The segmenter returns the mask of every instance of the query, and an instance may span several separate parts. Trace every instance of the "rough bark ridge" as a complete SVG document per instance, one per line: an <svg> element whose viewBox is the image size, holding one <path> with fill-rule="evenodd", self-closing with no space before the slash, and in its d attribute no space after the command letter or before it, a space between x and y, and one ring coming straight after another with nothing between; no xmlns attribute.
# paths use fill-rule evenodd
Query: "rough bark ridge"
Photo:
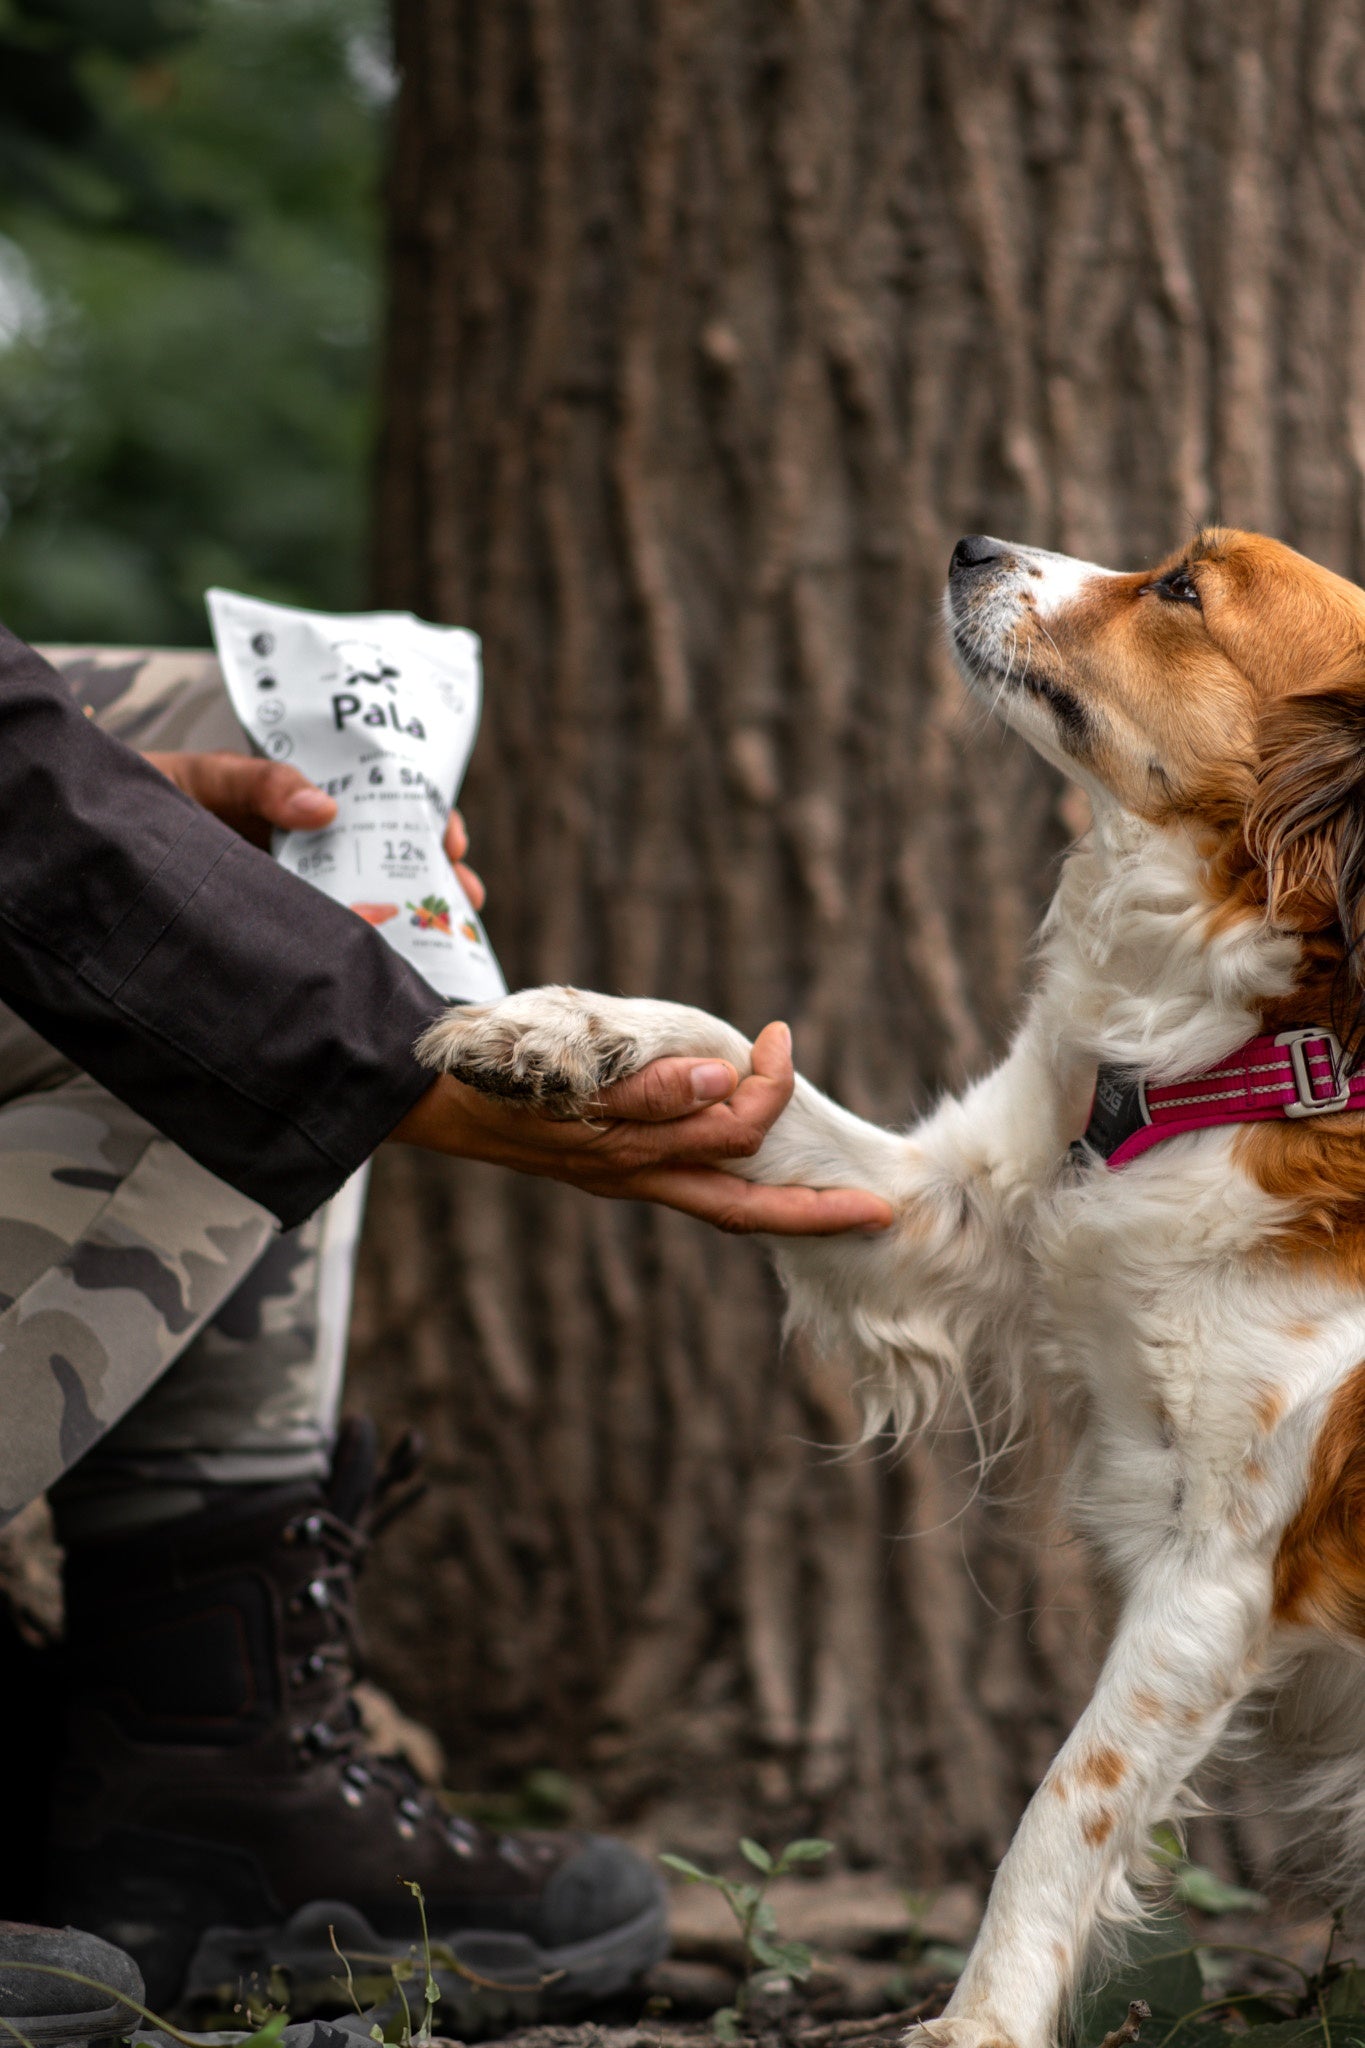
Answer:
<svg viewBox="0 0 1365 2048"><path fill-rule="evenodd" d="M484 634L489 707L467 804L507 973L701 1001L749 1028L788 1016L804 1069L861 1112L897 1121L980 1065L1002 1041L1062 826L1056 787L1019 746L979 727L946 665L935 619L952 538L982 528L1126 564L1154 556L1209 514L1268 526L1348 573L1359 564L1365 472L1365 146L1358 120L1365 10L1353 3L881 0L395 0L401 95L390 193L392 308L376 519L376 596ZM439 1483L424 1511L420 1573L396 1560L370 1602L384 1653L475 1777L553 1759L590 1780L608 1806L730 1789L868 1855L894 1853L927 1877L995 1855L1087 1677L1087 1593L1071 1553L1050 1547L1035 1565L963 1478L971 1447L951 1434L900 1463L825 1455L854 1429L849 1391L805 1357L779 1358L775 1293L757 1253L684 1223L412 1160L382 1161L361 1296L357 1384L366 1399L428 1430Z"/></svg>

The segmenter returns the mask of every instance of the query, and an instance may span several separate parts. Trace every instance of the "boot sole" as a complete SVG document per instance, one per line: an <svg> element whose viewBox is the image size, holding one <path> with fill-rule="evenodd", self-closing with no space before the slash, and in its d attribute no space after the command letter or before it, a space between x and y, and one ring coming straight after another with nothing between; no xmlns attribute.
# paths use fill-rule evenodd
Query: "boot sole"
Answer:
<svg viewBox="0 0 1365 2048"><path fill-rule="evenodd" d="M471 1929L446 1937L432 1932L433 1972L441 1993L441 2031L466 2036L568 2012L621 1992L668 1952L667 1904L662 1895L634 1918L587 1940L546 1950L524 1934ZM276 1928L245 1930L217 1927L205 1931L192 1956L179 2004L230 2008L244 1983L266 1983L273 1968L287 1974L293 2000L303 2010L334 2008L348 1997L337 1950L350 1959L360 2004L391 2002L399 2009L388 1961L415 1963L416 1975L404 1986L415 2023L423 2009L421 1950L410 1941L397 1942L376 1933L365 1918L346 1902L312 1901Z"/></svg>

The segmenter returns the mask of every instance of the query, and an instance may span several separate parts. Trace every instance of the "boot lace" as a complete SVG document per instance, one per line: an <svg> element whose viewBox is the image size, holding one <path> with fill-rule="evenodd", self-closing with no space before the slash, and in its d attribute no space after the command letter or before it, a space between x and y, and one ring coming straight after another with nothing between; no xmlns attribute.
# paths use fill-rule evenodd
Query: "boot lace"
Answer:
<svg viewBox="0 0 1365 2048"><path fill-rule="evenodd" d="M351 1687L364 1672L364 1656L355 1596L356 1577L371 1546L371 1532L383 1528L417 1497L413 1494L369 1520L367 1529L355 1526L324 1508L313 1509L288 1524L282 1534L286 1544L308 1544L324 1560L288 1602L290 1617L303 1626L313 1620L320 1630L316 1640L290 1664L289 1679L297 1690L326 1687L311 1720L293 1730L300 1761L328 1760L341 1765L337 1784L343 1801L358 1808L372 1786L389 1795L398 1835L410 1840L422 1826L438 1825L454 1853L464 1859L492 1854L524 1870L542 1859L535 1846L496 1834L461 1816L450 1815L403 1757L380 1755L371 1749Z"/></svg>

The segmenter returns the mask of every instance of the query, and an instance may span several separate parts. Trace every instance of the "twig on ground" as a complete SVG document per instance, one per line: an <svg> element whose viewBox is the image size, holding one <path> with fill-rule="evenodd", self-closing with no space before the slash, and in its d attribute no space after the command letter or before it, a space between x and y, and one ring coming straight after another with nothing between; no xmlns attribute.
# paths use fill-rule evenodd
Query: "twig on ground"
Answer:
<svg viewBox="0 0 1365 2048"><path fill-rule="evenodd" d="M1127 2044L1137 2041L1143 2023L1151 2018L1151 2010L1146 2001L1138 1999L1130 2003L1126 2017L1122 2023L1103 2038L1099 2048L1127 2048Z"/></svg>
<svg viewBox="0 0 1365 2048"><path fill-rule="evenodd" d="M827 2048L827 2044L846 2043L870 2040L880 2033L892 2031L922 2018L930 2008L941 2001L949 1987L941 1985L913 2006L874 2016L867 2016L822 2024L793 2033L793 2039L799 2042L801 2048Z"/></svg>

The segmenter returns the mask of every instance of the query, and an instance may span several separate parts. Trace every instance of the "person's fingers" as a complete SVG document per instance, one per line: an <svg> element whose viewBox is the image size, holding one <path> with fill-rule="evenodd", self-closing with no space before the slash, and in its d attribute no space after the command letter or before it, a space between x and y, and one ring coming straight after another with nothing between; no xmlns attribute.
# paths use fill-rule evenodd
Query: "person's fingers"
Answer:
<svg viewBox="0 0 1365 2048"><path fill-rule="evenodd" d="M152 754L147 757L193 799L259 846L268 846L271 826L295 830L317 830L331 822L336 813L336 804L296 769L253 756L222 752Z"/></svg>
<svg viewBox="0 0 1365 2048"><path fill-rule="evenodd" d="M609 1119L667 1122L693 1115L700 1106L718 1102L733 1095L740 1082L736 1068L726 1061L672 1055L655 1061L635 1074L602 1091L593 1112ZM696 1150L707 1149L701 1134L699 1119Z"/></svg>
<svg viewBox="0 0 1365 2048"><path fill-rule="evenodd" d="M752 1052L753 1075L768 1083L784 1087L789 1098L794 1082L791 1030L785 1022L775 1021L765 1026L755 1039Z"/></svg>
<svg viewBox="0 0 1365 2048"><path fill-rule="evenodd" d="M456 860L453 864L455 873L475 911L481 911L486 900L486 889L481 877L463 862Z"/></svg>
<svg viewBox="0 0 1365 2048"><path fill-rule="evenodd" d="M308 831L320 829L334 820L337 809L335 801L314 785L298 770L279 763L252 760L243 762L244 767L254 772L252 780L243 787L259 814L269 823L282 829Z"/></svg>
<svg viewBox="0 0 1365 2048"><path fill-rule="evenodd" d="M754 1155L790 1100L795 1086L790 1029L784 1022L772 1022L755 1039L751 1054L752 1071L723 1105L709 1114L721 1156L738 1157ZM700 1118L696 1136L703 1137Z"/></svg>
<svg viewBox="0 0 1365 2048"><path fill-rule="evenodd" d="M602 1116L660 1122L696 1115L687 1135L689 1151L700 1154L712 1149L719 1156L734 1156L756 1149L789 1100L794 1086L790 1029L782 1022L767 1025L755 1041L751 1053L752 1073L741 1082L734 1066L727 1061L680 1055L665 1057L602 1092L596 1106ZM707 1104L725 1104L723 1114L694 1115ZM752 1142L739 1143L742 1134Z"/></svg>
<svg viewBox="0 0 1365 2048"><path fill-rule="evenodd" d="M468 831L459 809L453 809L448 817L443 840L444 850L455 871L457 877L475 911L481 911L486 900L486 887L481 877L463 861L469 847Z"/></svg>
<svg viewBox="0 0 1365 2048"><path fill-rule="evenodd" d="M869 1191L849 1189L814 1189L798 1186L764 1186L747 1182L716 1169L679 1167L644 1172L637 1176L629 1193L665 1203L728 1232L785 1235L832 1235L858 1231L879 1235L895 1221L891 1205Z"/></svg>

